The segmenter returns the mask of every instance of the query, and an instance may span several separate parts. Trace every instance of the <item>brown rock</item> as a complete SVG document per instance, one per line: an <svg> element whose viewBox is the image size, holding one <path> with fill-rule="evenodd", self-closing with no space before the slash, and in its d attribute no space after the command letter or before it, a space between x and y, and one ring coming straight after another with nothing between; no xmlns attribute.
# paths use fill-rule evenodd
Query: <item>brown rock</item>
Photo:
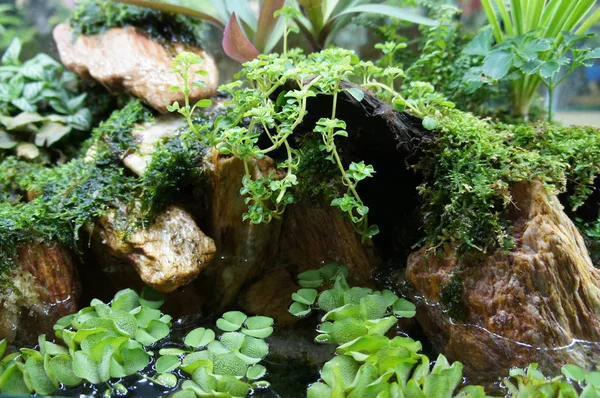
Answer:
<svg viewBox="0 0 600 398"><path fill-rule="evenodd" d="M250 314L257 314L272 317L275 321L277 326L284 326L295 322L299 319L290 314L288 309L292 301L290 296L297 291L300 287L296 284L295 279L286 268L276 268L266 272L264 277L257 282L251 285L239 298L238 303L243 310Z"/></svg>
<svg viewBox="0 0 600 398"><path fill-rule="evenodd" d="M191 282L213 260L216 250L214 242L200 230L188 212L175 205L167 206L146 228L136 228L126 233L127 225L135 223L138 218L135 211L130 212L124 204L118 209L110 210L96 222L92 236L95 252L100 253L107 253L132 265L144 282L158 291L170 292Z"/></svg>
<svg viewBox="0 0 600 398"><path fill-rule="evenodd" d="M191 71L192 75L201 68L209 73L204 79L206 88L191 86L190 98L192 102L215 95L218 84L218 71L214 60L200 48L174 42L163 45L133 27L121 28L113 28L99 35L89 36L80 35L74 42L72 30L68 25L60 24L55 28L53 33L62 63L69 69L86 79L93 79L114 90L124 90L145 101L160 113L167 113L167 106L176 101L183 102L184 98L181 92L169 91L172 85L181 85L183 81L179 75L171 73L173 57L183 51L193 52L201 56L204 61L201 65L192 67Z"/></svg>
<svg viewBox="0 0 600 398"><path fill-rule="evenodd" d="M342 217L338 209L332 207L324 202L319 203L299 203L289 206L286 211L282 225L279 254L280 261L286 264L294 265L298 273L312 269L317 269L327 263L334 262L349 268L351 281L356 284L363 285L370 283L372 279L372 271L377 263L373 250L372 241L361 242L361 237L354 229L350 221Z"/></svg>
<svg viewBox="0 0 600 398"><path fill-rule="evenodd" d="M243 162L237 158L222 155L211 149L205 157L204 173L208 183L198 192L204 196L203 202L207 203L207 209L201 217L205 217L204 224L207 232L214 240L219 252L212 264L203 271L202 278L199 278L200 287L213 301L213 309L223 309L234 303L241 288L262 273L265 268L273 261L278 249L280 222L275 220L268 224L253 224L241 220L248 207L239 191L242 186L242 177L245 173ZM260 178L276 171L274 161L267 157L258 161L251 161L249 165L250 172L254 178Z"/></svg>
<svg viewBox="0 0 600 398"><path fill-rule="evenodd" d="M458 261L453 247L446 247L443 254L434 255L425 247L411 255L406 273L408 279L414 286L414 294L418 299L417 319L436 348L453 360L459 360L472 370L478 370L480 379L489 381L500 375L505 376L508 368L537 362L548 375L556 371L566 363L575 363L583 367L594 365L600 360L600 351L593 342L600 342L600 271L593 266L580 233L564 212L556 197L546 194L540 182L523 182L515 185L512 190L513 204L510 210L516 247L510 252L499 252ZM456 276L462 285L462 308L465 314L463 320L450 319L439 304L441 288L452 280Z"/></svg>
<svg viewBox="0 0 600 398"><path fill-rule="evenodd" d="M2 291L0 297L0 339L5 338L18 344L29 345L35 343L39 334L44 333L53 337L52 325L60 318L77 310L81 289L76 266L70 252L63 246L32 242L18 247L18 263L10 277L12 286Z"/></svg>

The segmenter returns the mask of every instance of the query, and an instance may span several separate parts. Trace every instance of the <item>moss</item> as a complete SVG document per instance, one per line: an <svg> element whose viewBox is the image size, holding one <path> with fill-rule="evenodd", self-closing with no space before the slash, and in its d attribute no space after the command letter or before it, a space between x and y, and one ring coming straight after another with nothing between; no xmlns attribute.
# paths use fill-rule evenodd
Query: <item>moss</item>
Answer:
<svg viewBox="0 0 600 398"><path fill-rule="evenodd" d="M122 159L127 151L132 149L135 145L133 136L130 134L137 123L150 122L154 120L152 112L138 100L132 100L121 109L112 113L110 117L96 128L94 130L91 138L83 148L84 153L88 151L90 147L94 144L96 153L95 157L96 163L103 165L106 164L111 164Z"/></svg>
<svg viewBox="0 0 600 398"><path fill-rule="evenodd" d="M441 286L440 296L439 298L441 303L445 308L446 315L458 320L464 320L466 315L463 300L464 292L464 288L461 277L459 275L455 274L449 282Z"/></svg>
<svg viewBox="0 0 600 398"><path fill-rule="evenodd" d="M156 10L103 0L79 0L76 7L71 16L69 23L73 29L75 35L92 35L101 33L114 27L134 26L147 33L152 37L163 40L194 43L198 41L197 30L200 25L199 21L184 16L166 13Z"/></svg>
<svg viewBox="0 0 600 398"><path fill-rule="evenodd" d="M539 179L551 193L565 192L568 180L573 181L576 188L571 196L572 206L579 206L590 195L594 177L600 170L600 130L589 127L562 127L545 124L523 125L496 124L457 110L446 110L440 120L440 136L438 142L418 167L425 169L434 164L433 177L418 189L424 198L423 212L426 232L431 243L435 245L446 242L454 242L460 253L475 249L483 252L499 247L507 249L511 247L510 226L505 216L511 199L510 186L514 182Z"/></svg>
<svg viewBox="0 0 600 398"><path fill-rule="evenodd" d="M44 167L19 161L14 158L7 158L0 165L0 170L6 177L0 186L0 194L5 198L11 198L0 203L0 275L5 275L9 268L15 265L17 246L32 241L58 242L76 249L80 228L94 218L102 214L118 200L128 203L132 201L139 183L136 177L128 176L116 160L131 142L130 133L137 122L152 119L152 114L138 101L132 101L121 110L114 112L108 120L95 129L92 136L84 146L85 149L94 148L96 152L95 160L85 159L85 151L76 159L64 164L51 167ZM25 201L21 198L27 195L31 201Z"/></svg>
<svg viewBox="0 0 600 398"><path fill-rule="evenodd" d="M319 147L322 142L319 136L309 135L302 138L299 147L300 156L299 157L300 161L297 174L298 178L297 193L296 195L299 201L314 201L321 198L324 198L329 201L336 197L342 196L345 190L341 183L339 172L334 163L326 159Z"/></svg>
<svg viewBox="0 0 600 398"><path fill-rule="evenodd" d="M141 195L142 209L146 216L146 221L151 221L160 209L176 199L183 185L196 181L200 178L201 170L200 163L207 149L200 141L195 139L186 131L181 134L170 138L158 145L156 150L153 154L152 159L141 179L140 184L142 188Z"/></svg>

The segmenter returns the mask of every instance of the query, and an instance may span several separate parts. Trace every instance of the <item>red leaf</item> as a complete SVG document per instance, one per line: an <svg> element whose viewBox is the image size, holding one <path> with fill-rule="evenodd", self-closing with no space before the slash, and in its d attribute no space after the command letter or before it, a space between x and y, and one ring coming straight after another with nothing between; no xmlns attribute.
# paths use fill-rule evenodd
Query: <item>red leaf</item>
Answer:
<svg viewBox="0 0 600 398"><path fill-rule="evenodd" d="M241 63L252 60L257 57L260 53L256 48L249 40L240 28L235 12L233 12L224 30L222 44L224 51L229 57Z"/></svg>

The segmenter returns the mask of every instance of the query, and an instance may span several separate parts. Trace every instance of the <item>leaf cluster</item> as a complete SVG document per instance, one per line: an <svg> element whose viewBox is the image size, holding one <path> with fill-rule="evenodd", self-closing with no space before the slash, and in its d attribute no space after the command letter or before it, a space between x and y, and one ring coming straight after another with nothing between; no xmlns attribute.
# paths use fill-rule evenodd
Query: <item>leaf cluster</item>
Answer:
<svg viewBox="0 0 600 398"><path fill-rule="evenodd" d="M7 49L0 61L0 149L15 149L19 156L29 159L37 158L40 154L39 148L50 147L62 139L73 130L88 131L91 127L91 114L85 103L87 94L78 94L78 80L76 75L64 69L62 65L45 54L39 54L25 62L20 62L21 42L17 37Z"/></svg>
<svg viewBox="0 0 600 398"><path fill-rule="evenodd" d="M421 353L421 343L406 337L387 338L386 333L397 323L397 317L414 317L416 307L407 300L397 297L391 290L376 291L366 288L350 287L347 282L348 270L333 263L316 270L307 271L297 275L302 288L291 296L294 301L289 311L296 316L305 316L315 309L324 312L315 342L337 344L336 356L324 364L321 371L321 380L310 385L307 392L308 398L334 397L401 397L405 396L435 398L451 397L462 381L462 365L458 362L450 365L443 355L439 356L432 367L427 356ZM483 387L469 386L461 390L457 397L485 397ZM316 291L324 284L330 288L326 290Z"/></svg>
<svg viewBox="0 0 600 398"><path fill-rule="evenodd" d="M5 50L15 38L19 38L22 42L27 43L34 37L36 32L34 28L27 27L19 11L13 4L6 3L0 5L0 51Z"/></svg>
<svg viewBox="0 0 600 398"><path fill-rule="evenodd" d="M137 373L149 365L151 358L146 347L169 335L171 323L171 317L160 312L161 300L152 300L144 295L140 296L129 288L118 293L108 305L97 299L92 300L91 306L83 308L78 313L61 318L54 326L56 340L52 342L47 340L45 335L40 335L37 349L23 348L4 357L0 363L0 393L10 395L27 395L35 392L41 395L51 395L62 387L76 386L86 382L96 384L107 382L113 379L120 379ZM127 389L121 384L109 384L110 391L121 393ZM3 339L0 345L2 357L7 343Z"/></svg>
<svg viewBox="0 0 600 398"><path fill-rule="evenodd" d="M550 378L544 376L538 368L536 363L532 363L525 369L517 368L511 369L509 377L504 379L503 383L507 388L512 397L523 398L535 396L544 397L558 397L587 398L598 397L600 393L600 372L594 371L587 371L576 365L572 364L565 365L561 369L562 375Z"/></svg>
<svg viewBox="0 0 600 398"><path fill-rule="evenodd" d="M268 353L269 345L263 340L273 333L273 318L261 316L249 317L238 311L229 311L216 321L216 325L223 332L218 338L213 330L201 327L190 331L184 339L185 348L164 348L159 351L160 355L155 367L158 373L164 375L179 369L191 378L181 383L181 390L172 396L181 398L194 397L245 397L254 389L268 388L269 383L261 379L266 375L266 368L260 363Z"/></svg>

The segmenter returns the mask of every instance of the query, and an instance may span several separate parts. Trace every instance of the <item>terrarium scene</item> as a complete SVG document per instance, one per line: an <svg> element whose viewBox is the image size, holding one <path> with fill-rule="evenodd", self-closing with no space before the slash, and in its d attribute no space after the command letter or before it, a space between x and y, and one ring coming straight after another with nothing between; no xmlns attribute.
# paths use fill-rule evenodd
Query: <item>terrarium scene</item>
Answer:
<svg viewBox="0 0 600 398"><path fill-rule="evenodd" d="M589 398L600 396L600 145L600 4L597 0L0 0L0 396L355 398Z"/></svg>

